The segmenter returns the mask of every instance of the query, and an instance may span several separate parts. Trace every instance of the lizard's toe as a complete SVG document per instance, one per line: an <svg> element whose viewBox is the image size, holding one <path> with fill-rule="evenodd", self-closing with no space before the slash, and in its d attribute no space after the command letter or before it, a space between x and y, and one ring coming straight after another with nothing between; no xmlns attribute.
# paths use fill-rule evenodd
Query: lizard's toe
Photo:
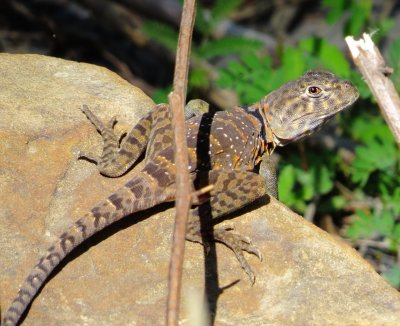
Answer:
<svg viewBox="0 0 400 326"><path fill-rule="evenodd" d="M106 125L106 128L110 129L111 130L112 130L117 121L117 117L115 116L113 116L108 122Z"/></svg>
<svg viewBox="0 0 400 326"><path fill-rule="evenodd" d="M78 154L77 159L83 159L92 162L98 165L100 160L99 157L94 154L85 152L84 151L80 151L76 154Z"/></svg>
<svg viewBox="0 0 400 326"><path fill-rule="evenodd" d="M241 266L245 271L249 277L252 284L255 282L255 275L243 254L243 251L256 255L262 261L262 255L260 250L255 246L251 244L251 240L247 237L245 237L235 233L229 232L224 228L214 230L214 236L215 240L224 244L232 250L235 254Z"/></svg>

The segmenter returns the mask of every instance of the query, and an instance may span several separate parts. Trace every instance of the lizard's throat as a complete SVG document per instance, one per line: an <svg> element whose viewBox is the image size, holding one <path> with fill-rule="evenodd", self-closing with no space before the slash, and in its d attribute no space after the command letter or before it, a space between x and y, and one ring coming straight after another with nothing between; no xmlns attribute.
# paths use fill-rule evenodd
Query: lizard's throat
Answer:
<svg viewBox="0 0 400 326"><path fill-rule="evenodd" d="M278 138L274 134L271 127L267 117L268 117L268 104L265 97L258 102L248 107L247 106L247 111L257 118L261 123L263 127L263 131L262 133L265 143L265 148L268 153L271 154L275 148L280 143Z"/></svg>

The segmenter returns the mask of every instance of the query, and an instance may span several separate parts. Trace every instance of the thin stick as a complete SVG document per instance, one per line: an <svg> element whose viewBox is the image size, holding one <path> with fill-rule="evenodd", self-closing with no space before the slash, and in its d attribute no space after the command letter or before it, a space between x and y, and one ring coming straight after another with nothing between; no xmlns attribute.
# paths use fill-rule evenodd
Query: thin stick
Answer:
<svg viewBox="0 0 400 326"><path fill-rule="evenodd" d="M381 110L383 117L391 130L398 144L400 144L400 99L392 82L388 76L392 73L391 68L387 67L383 58L379 50L374 44L369 34L364 33L362 39L356 41L352 36L347 36L345 39L353 57L354 62L360 71L372 92Z"/></svg>
<svg viewBox="0 0 400 326"><path fill-rule="evenodd" d="M186 94L189 64L190 49L195 13L195 0L185 0L183 7L177 51L173 87L173 91L169 96L169 101L173 119L174 131L175 154L176 176L176 199L175 203L176 211L172 251L169 272L169 287L168 294L166 324L169 326L178 326L181 283L186 229L187 219L189 210L191 203L191 196L190 181L188 173L188 153L186 139L186 135L184 113L184 105L186 101Z"/></svg>

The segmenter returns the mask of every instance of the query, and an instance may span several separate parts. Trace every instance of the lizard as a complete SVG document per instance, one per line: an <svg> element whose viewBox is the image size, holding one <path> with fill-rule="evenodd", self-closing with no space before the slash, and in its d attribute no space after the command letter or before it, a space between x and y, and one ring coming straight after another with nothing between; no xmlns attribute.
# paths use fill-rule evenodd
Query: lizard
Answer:
<svg viewBox="0 0 400 326"><path fill-rule="evenodd" d="M359 96L357 89L348 81L340 79L330 72L316 70L307 72L296 80L290 81L252 105L235 107L231 110L200 114L195 106L202 106L206 102L195 102L189 106L186 124L189 164L188 169L191 177L193 193L207 185L213 186L203 199L193 205L189 215L186 236L187 240L206 245L210 241L220 242L232 250L243 269L254 284L255 276L245 257L244 252L256 255L261 259L261 253L248 238L234 232L228 227L213 228L202 225L201 218L204 212L213 219L229 214L276 190L275 186L268 186L265 178L256 172L256 167L278 147L300 140L318 129L338 113L353 104ZM94 207L75 222L52 244L31 271L20 287L18 292L2 319L2 326L17 324L30 303L56 266L75 248L81 243L107 226L128 215L175 199L175 174L172 119L168 104L158 104L136 124L120 144L120 138L114 132L116 117L104 124L85 104L81 109L103 138L103 150L100 156L82 154L81 156L96 163L100 173L109 177L118 177L126 173L144 152L144 168L133 175L128 182ZM273 171L271 180L275 179Z"/></svg>

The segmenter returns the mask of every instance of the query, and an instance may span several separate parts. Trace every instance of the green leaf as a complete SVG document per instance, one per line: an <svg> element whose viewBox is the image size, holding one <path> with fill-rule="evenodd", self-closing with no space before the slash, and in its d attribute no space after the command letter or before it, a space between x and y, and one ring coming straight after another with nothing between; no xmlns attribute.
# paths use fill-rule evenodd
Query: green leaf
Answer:
<svg viewBox="0 0 400 326"><path fill-rule="evenodd" d="M315 193L315 189L313 185L311 184L304 184L301 192L302 196L302 199L306 200L304 201L308 201L310 200L314 197Z"/></svg>
<svg viewBox="0 0 400 326"><path fill-rule="evenodd" d="M384 274L383 275L384 278L393 286L397 288L399 288L400 286L400 267L399 265L395 265L390 271Z"/></svg>
<svg viewBox="0 0 400 326"><path fill-rule="evenodd" d="M375 44L379 44L381 39L385 37L395 26L396 22L395 18L384 17L386 18L382 19L376 23L376 27L374 28L378 31L377 32L374 38L374 42Z"/></svg>
<svg viewBox="0 0 400 326"><path fill-rule="evenodd" d="M359 0L353 2L351 7L351 16L348 20L345 28L345 32L350 35L359 36L364 26L367 22L371 14L372 10L372 0Z"/></svg>
<svg viewBox="0 0 400 326"><path fill-rule="evenodd" d="M300 169L297 170L297 179L300 183L302 186L300 193L301 193L301 198L306 201L310 200L314 197L315 193L315 178L314 180L315 174L315 166L311 166L307 171Z"/></svg>
<svg viewBox="0 0 400 326"><path fill-rule="evenodd" d="M398 186L400 183L400 176L398 175L394 182L395 185L394 186L395 188L391 196L387 196L385 199L385 201L386 205L392 209L394 214L396 215L400 215L400 187ZM400 171L396 172L399 173L399 172Z"/></svg>
<svg viewBox="0 0 400 326"><path fill-rule="evenodd" d="M176 50L177 46L178 32L172 28L168 25L153 21L145 21L142 25L141 30L143 34L159 43L174 53Z"/></svg>
<svg viewBox="0 0 400 326"><path fill-rule="evenodd" d="M294 204L295 200L295 199L293 190L296 178L295 170L293 166L291 165L285 165L281 170L279 176L278 183L278 187L280 195L280 200L288 205Z"/></svg>
<svg viewBox="0 0 400 326"><path fill-rule="evenodd" d="M393 231L392 238L398 243L400 243L400 223L398 223L394 226Z"/></svg>
<svg viewBox="0 0 400 326"><path fill-rule="evenodd" d="M380 171L385 174L392 173L395 171L395 167L398 161L397 146L389 141L383 141L378 138L374 138L365 145L357 147L355 151L356 157L352 163L352 180L364 186L368 180L370 174L376 171Z"/></svg>
<svg viewBox="0 0 400 326"><path fill-rule="evenodd" d="M360 94L360 97L363 99L370 99L372 96L371 92L368 86L361 76L361 74L351 69L349 79L352 81L357 88Z"/></svg>
<svg viewBox="0 0 400 326"><path fill-rule="evenodd" d="M394 143L394 139L389 129L384 121L381 116L376 116L362 115L353 121L351 132L354 138L363 142L367 144L371 142L375 139L385 140L385 142Z"/></svg>
<svg viewBox="0 0 400 326"><path fill-rule="evenodd" d="M244 53L240 58L243 64L247 66L251 72L260 71L264 69L265 69L266 65L269 69L271 64L269 56L263 59L265 60L261 60L256 54L252 53Z"/></svg>
<svg viewBox="0 0 400 326"><path fill-rule="evenodd" d="M282 65L279 70L282 77L283 83L297 78L306 70L306 64L304 56L304 52L299 49L291 48L285 48L283 52L282 61Z"/></svg>
<svg viewBox="0 0 400 326"><path fill-rule="evenodd" d="M168 96L169 94L172 90L172 85L169 86L165 88L160 88L155 91L151 96L154 102L157 103L168 103Z"/></svg>
<svg viewBox="0 0 400 326"><path fill-rule="evenodd" d="M343 78L348 78L350 74L350 67L348 62L342 51L335 46L324 39L318 38L307 38L300 41L299 48L317 57L322 66L329 70L330 70Z"/></svg>
<svg viewBox="0 0 400 326"><path fill-rule="evenodd" d="M214 5L211 10L211 13L213 17L218 19L226 17L239 7L243 1L244 0L228 0L230 1L222 0L216 0Z"/></svg>
<svg viewBox="0 0 400 326"><path fill-rule="evenodd" d="M237 61L230 61L227 68L229 72L237 78L245 78L245 76L248 72L247 68L239 62Z"/></svg>
<svg viewBox="0 0 400 326"><path fill-rule="evenodd" d="M314 180L315 184L315 188L318 193L325 194L331 191L333 187L332 173L330 171L327 166L323 165L319 165L315 171L315 175Z"/></svg>
<svg viewBox="0 0 400 326"><path fill-rule="evenodd" d="M240 53L253 52L261 49L263 45L261 41L242 37L226 37L221 39L212 41L205 42L198 50L198 54L202 57L208 59L213 57L226 55L234 53Z"/></svg>
<svg viewBox="0 0 400 326"><path fill-rule="evenodd" d="M196 2L196 15L195 24L194 26L196 31L199 31L207 37L213 29L214 25L210 21L210 17L209 12L208 10L204 10L200 3L201 2Z"/></svg>
<svg viewBox="0 0 400 326"><path fill-rule="evenodd" d="M395 223L393 216L387 211L383 211L380 215L375 215L374 213L374 223L377 230L380 234L386 237L390 237L392 234Z"/></svg>
<svg viewBox="0 0 400 326"><path fill-rule="evenodd" d="M206 70L199 68L194 67L190 70L189 77L189 83L190 87L201 88L206 88L209 84L208 74Z"/></svg>
<svg viewBox="0 0 400 326"><path fill-rule="evenodd" d="M323 0L323 5L329 8L329 10L326 16L326 21L330 24L332 24L339 20L339 19L343 14L346 8L346 3L351 2L347 0Z"/></svg>
<svg viewBox="0 0 400 326"><path fill-rule="evenodd" d="M217 82L219 86L232 89L239 95L240 103L245 104L250 104L260 100L263 97L271 90L268 83L273 77L271 73L271 62L269 57L262 57L260 58L253 53L249 53L241 55L240 60L233 60L229 62L227 67L219 71L219 78Z"/></svg>
<svg viewBox="0 0 400 326"><path fill-rule="evenodd" d="M400 48L400 38L399 38L395 40L389 45L388 52L388 57L389 65L394 69L394 73L392 74L391 78L395 86L398 91L400 90L400 62L399 58Z"/></svg>
<svg viewBox="0 0 400 326"><path fill-rule="evenodd" d="M336 196L330 197L330 201L332 206L335 210L339 210L344 208L346 206L347 202L346 198L340 195L338 195Z"/></svg>
<svg viewBox="0 0 400 326"><path fill-rule="evenodd" d="M227 70L220 70L219 73L219 77L217 81L217 83L220 87L225 88L233 88L234 80L234 76Z"/></svg>
<svg viewBox="0 0 400 326"><path fill-rule="evenodd" d="M363 237L368 237L372 235L375 229L375 227L373 219L370 215L361 210L357 210L356 213L358 218L347 228L345 232L346 236L353 239L357 239Z"/></svg>

